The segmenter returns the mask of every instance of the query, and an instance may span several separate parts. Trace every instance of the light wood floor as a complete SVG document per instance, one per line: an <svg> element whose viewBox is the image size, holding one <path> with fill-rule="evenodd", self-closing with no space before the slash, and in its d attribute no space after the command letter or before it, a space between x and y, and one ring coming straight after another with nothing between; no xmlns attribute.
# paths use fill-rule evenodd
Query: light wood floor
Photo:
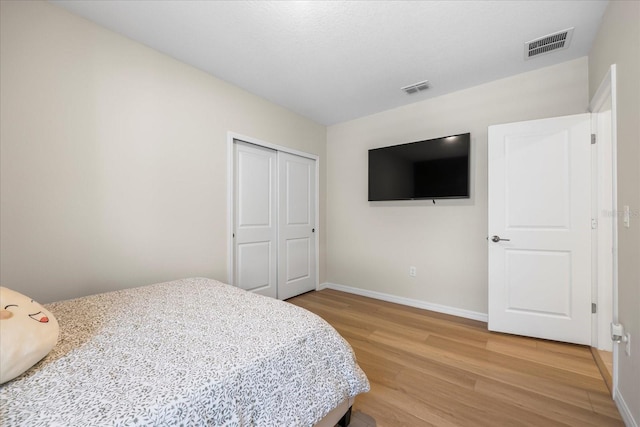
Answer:
<svg viewBox="0 0 640 427"><path fill-rule="evenodd" d="M371 382L371 391L356 398L353 411L361 415L358 420L370 420L366 426L514 426L623 426L622 422L588 347L489 332L485 323L394 304L331 290L324 290L305 294L288 300L321 316L337 329L354 348L358 361Z"/></svg>
<svg viewBox="0 0 640 427"><path fill-rule="evenodd" d="M613 356L612 352L601 350L599 350L592 348L592 354L596 363L605 382L610 392L613 390L613 383L612 379L613 369Z"/></svg>

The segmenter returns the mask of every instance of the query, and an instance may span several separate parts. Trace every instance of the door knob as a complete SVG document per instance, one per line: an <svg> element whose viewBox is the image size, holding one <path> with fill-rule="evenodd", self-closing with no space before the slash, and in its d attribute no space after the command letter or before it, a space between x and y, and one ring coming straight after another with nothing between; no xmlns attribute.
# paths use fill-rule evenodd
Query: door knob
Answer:
<svg viewBox="0 0 640 427"><path fill-rule="evenodd" d="M510 239L503 239L496 235L495 235L494 236L493 235L491 239L493 242L506 241L510 241Z"/></svg>

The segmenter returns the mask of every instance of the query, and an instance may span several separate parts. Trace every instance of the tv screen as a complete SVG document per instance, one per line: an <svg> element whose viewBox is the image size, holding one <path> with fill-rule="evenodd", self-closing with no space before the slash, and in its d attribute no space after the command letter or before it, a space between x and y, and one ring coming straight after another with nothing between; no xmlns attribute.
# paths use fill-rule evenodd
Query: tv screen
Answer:
<svg viewBox="0 0 640 427"><path fill-rule="evenodd" d="M470 133L462 134L386 147L369 150L369 174L368 201L376 201L453 198L469 198L470 156Z"/></svg>

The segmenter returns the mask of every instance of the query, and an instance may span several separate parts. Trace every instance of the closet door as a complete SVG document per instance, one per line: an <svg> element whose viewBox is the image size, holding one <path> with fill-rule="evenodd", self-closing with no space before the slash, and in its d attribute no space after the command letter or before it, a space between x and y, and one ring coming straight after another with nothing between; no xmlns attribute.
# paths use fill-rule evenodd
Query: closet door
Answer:
<svg viewBox="0 0 640 427"><path fill-rule="evenodd" d="M235 140L234 145L234 277L235 285L243 289L276 298L277 292L277 151L271 149Z"/></svg>
<svg viewBox="0 0 640 427"><path fill-rule="evenodd" d="M315 208L316 195L315 170L316 164L315 160L278 151L279 186L278 235L278 299L285 299L316 289L316 229Z"/></svg>

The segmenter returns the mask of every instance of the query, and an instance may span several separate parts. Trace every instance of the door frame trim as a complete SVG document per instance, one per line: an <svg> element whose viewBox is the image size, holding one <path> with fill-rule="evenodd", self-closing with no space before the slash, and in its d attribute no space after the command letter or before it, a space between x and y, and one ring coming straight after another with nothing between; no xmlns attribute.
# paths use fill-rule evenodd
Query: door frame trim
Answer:
<svg viewBox="0 0 640 427"><path fill-rule="evenodd" d="M611 256L612 278L612 321L618 323L618 215L617 208L618 204L617 195L617 77L616 64L612 64L589 103L589 111L593 114L597 114L609 98L611 99L611 142L610 146L612 182L610 195L605 195L606 200L611 200L611 206L597 206L598 211L609 208L611 212L612 230L612 251ZM613 399L617 396L619 346L613 344L613 371L612 375L613 385ZM603 260L598 257L595 261L598 267ZM600 296L596 294L598 307L601 303ZM592 346L597 347L597 342L592 342ZM600 324L601 319L597 319L596 324ZM598 146L597 153L602 149Z"/></svg>
<svg viewBox="0 0 640 427"><path fill-rule="evenodd" d="M233 237L234 207L234 140L238 140L277 151L283 152L311 159L315 161L315 226L316 231L315 248L315 260L316 266L315 289L318 290L319 286L319 275L320 267L319 256L320 252L319 243L320 239L319 216L320 211L319 196L320 194L319 189L320 181L319 177L320 165L320 158L316 155L269 142L252 137L240 134L229 130L227 133L227 283L233 286L234 274L233 270L234 260L234 241Z"/></svg>

